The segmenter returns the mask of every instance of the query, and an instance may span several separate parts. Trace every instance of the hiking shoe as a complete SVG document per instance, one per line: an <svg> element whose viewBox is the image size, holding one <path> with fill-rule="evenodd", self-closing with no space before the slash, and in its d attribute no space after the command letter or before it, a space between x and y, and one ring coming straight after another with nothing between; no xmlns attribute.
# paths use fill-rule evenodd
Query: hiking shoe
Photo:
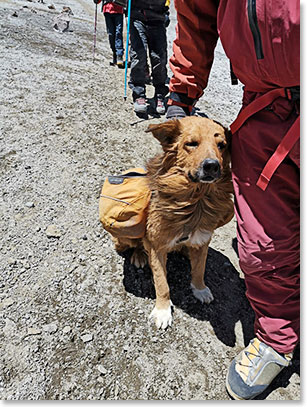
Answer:
<svg viewBox="0 0 307 407"><path fill-rule="evenodd" d="M232 362L229 368L226 378L226 388L231 397L237 400L246 400L253 399L264 391L281 371L285 367L289 366L291 364L292 354L281 355L269 346L261 342L255 337L244 350L240 352L236 358Z"/></svg>
<svg viewBox="0 0 307 407"><path fill-rule="evenodd" d="M123 56L117 56L117 66L120 68L124 68L125 65L123 60Z"/></svg>
<svg viewBox="0 0 307 407"><path fill-rule="evenodd" d="M166 108L165 110L164 99L162 96L157 96L156 107L156 112L161 115L165 114Z"/></svg>
<svg viewBox="0 0 307 407"><path fill-rule="evenodd" d="M136 99L135 98L134 105L134 111L137 113L147 113L147 108L146 99L144 97L140 97Z"/></svg>

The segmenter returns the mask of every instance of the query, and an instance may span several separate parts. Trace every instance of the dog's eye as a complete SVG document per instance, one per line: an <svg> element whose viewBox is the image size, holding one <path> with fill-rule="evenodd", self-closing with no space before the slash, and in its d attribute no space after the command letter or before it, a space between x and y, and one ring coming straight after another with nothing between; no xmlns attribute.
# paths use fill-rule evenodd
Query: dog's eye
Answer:
<svg viewBox="0 0 307 407"><path fill-rule="evenodd" d="M221 142L217 144L219 150L223 150L226 146L227 145L223 142Z"/></svg>
<svg viewBox="0 0 307 407"><path fill-rule="evenodd" d="M187 147L197 147L199 143L196 141L192 141L190 142L186 142L185 145Z"/></svg>

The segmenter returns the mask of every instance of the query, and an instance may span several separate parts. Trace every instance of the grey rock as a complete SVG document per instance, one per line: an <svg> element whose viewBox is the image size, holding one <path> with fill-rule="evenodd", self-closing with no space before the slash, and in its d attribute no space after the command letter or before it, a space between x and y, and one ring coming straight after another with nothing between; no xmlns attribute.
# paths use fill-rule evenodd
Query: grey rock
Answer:
<svg viewBox="0 0 307 407"><path fill-rule="evenodd" d="M33 328L28 328L27 331L27 335L38 335L42 333L42 330L38 328L32 327Z"/></svg>
<svg viewBox="0 0 307 407"><path fill-rule="evenodd" d="M107 373L107 369L102 365L98 365L97 368L99 372L103 375L106 375Z"/></svg>
<svg viewBox="0 0 307 407"><path fill-rule="evenodd" d="M93 340L93 335L91 334L86 334L81 336L81 340L85 343L89 342Z"/></svg>
<svg viewBox="0 0 307 407"><path fill-rule="evenodd" d="M51 324L47 324L42 327L45 332L51 333L55 333L58 329L57 325L54 323L49 323Z"/></svg>
<svg viewBox="0 0 307 407"><path fill-rule="evenodd" d="M31 208L35 207L35 204L33 202L29 201L25 203L25 206L29 208Z"/></svg>
<svg viewBox="0 0 307 407"><path fill-rule="evenodd" d="M51 224L53 225L49 225L46 230L46 235L49 237L53 237L57 238L61 237L62 234L57 225Z"/></svg>
<svg viewBox="0 0 307 407"><path fill-rule="evenodd" d="M69 326L65 326L63 329L63 333L66 334L70 333L72 330L73 329Z"/></svg>

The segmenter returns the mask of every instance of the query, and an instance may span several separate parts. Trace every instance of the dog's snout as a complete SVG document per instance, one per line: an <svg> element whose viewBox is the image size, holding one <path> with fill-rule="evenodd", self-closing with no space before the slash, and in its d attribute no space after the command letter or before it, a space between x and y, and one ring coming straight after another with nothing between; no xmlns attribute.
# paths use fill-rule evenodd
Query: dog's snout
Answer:
<svg viewBox="0 0 307 407"><path fill-rule="evenodd" d="M209 183L213 182L221 176L221 169L219 161L215 159L207 158L201 164L193 180L197 179L197 181Z"/></svg>
<svg viewBox="0 0 307 407"><path fill-rule="evenodd" d="M218 161L214 159L205 159L202 164L204 173L210 175L214 176L217 175L220 170L220 165Z"/></svg>

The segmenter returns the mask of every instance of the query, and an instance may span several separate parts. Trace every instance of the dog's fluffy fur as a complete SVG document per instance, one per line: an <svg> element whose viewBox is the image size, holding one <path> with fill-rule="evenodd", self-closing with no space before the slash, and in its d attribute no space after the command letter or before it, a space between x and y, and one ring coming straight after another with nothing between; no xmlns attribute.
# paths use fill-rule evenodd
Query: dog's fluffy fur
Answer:
<svg viewBox="0 0 307 407"><path fill-rule="evenodd" d="M150 316L155 322L158 328L165 328L171 324L172 318L170 295L166 275L166 264L168 252L187 247L191 265L191 286L194 294L201 302L210 303L213 299L212 294L204 282L204 275L209 242L215 229L229 222L233 216L232 186L229 162L229 156L227 132L223 126L211 120L194 116L150 126L146 132L151 132L162 145L163 153L153 158L147 163L148 179L149 185L152 195L148 211L146 234L143 239L115 239L115 247L119 252L131 247L135 248L131 260L136 266L141 267L145 265L148 259L153 274L156 293L156 304Z"/></svg>

